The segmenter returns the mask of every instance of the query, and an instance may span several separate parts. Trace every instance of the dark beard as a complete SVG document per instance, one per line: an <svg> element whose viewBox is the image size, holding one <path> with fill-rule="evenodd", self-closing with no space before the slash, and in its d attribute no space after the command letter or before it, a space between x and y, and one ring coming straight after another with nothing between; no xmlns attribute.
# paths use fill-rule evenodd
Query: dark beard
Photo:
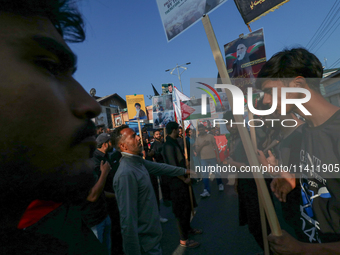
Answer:
<svg viewBox="0 0 340 255"><path fill-rule="evenodd" d="M95 181L91 167L85 162L81 162L70 164L65 164L55 169L46 169L43 170L34 168L22 155L22 158L18 157L16 161L11 160L6 162L2 161L0 163L0 198L6 206L13 207L17 203L26 203L36 199L59 202L66 203L79 204L85 201L90 189L94 185Z"/></svg>
<svg viewBox="0 0 340 255"><path fill-rule="evenodd" d="M58 169L56 173L43 180L37 188L36 197L42 200L52 200L56 202L67 202L73 204L79 204L83 203L86 199L88 195L90 190L96 182L96 180L93 174L93 170L89 166L87 163L76 163L70 166L63 166Z"/></svg>

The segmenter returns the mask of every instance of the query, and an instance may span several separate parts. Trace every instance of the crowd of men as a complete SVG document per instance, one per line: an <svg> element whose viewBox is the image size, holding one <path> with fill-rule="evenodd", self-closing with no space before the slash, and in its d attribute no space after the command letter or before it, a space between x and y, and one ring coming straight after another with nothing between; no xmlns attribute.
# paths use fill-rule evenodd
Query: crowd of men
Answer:
<svg viewBox="0 0 340 255"><path fill-rule="evenodd" d="M0 254L132 254L162 254L160 243L162 235L159 211L156 195L150 176L169 176L168 181L173 212L176 218L181 246L193 249L200 244L188 237L204 232L200 229L191 228L190 219L191 209L196 206L188 175L190 171L184 155L185 147L178 140L180 129L176 122L167 123L164 145L159 138L147 154L152 160L143 159L143 148L140 137L125 124L117 128L110 134L104 133L96 135L96 128L91 119L99 115L102 109L72 76L76 68L76 57L65 42L82 42L85 38L81 16L69 1L44 1L0 0L0 51L1 103L0 194L2 210L0 229ZM264 92L263 105L273 105L273 88L278 88L277 113L281 110L281 88L303 88L310 92L310 100L304 104L310 115L293 104L286 106L288 114L295 113L304 120L293 130L279 127L277 136L269 130L262 136L269 138L260 142L258 156L263 165L294 165L303 172L282 174L270 180L270 188L280 200L287 222L295 229L295 238L283 230L282 236L269 235L270 248L274 254L339 254L340 250L339 145L340 110L322 97L319 89L323 71L320 61L305 49L297 48L277 53L265 64L259 74L256 86ZM255 211L246 208L256 209L256 189L250 176L236 181L241 206L245 206L246 217L241 217L255 238L259 234L254 226L260 220ZM238 133L234 126L226 125L232 135L228 143L230 157L224 163L238 168L248 164ZM196 142L188 141L190 145L197 146L196 154L205 150L205 145L214 147L212 139L202 131ZM300 99L305 96L301 93L289 93L289 99ZM202 160L209 164L214 155L206 152ZM228 111L224 118L231 120L234 116ZM209 193L209 183L205 181L205 190ZM279 118L296 118L296 114Z"/></svg>

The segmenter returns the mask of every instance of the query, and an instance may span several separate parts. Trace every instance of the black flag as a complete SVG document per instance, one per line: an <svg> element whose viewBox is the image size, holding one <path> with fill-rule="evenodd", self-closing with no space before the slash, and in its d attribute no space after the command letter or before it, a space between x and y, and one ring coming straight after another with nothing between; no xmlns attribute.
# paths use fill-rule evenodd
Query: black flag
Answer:
<svg viewBox="0 0 340 255"><path fill-rule="evenodd" d="M289 1L290 0L273 0L269 1L261 0L234 0L235 3L245 23L248 24L258 19L272 11L273 11L278 8L285 3Z"/></svg>
<svg viewBox="0 0 340 255"><path fill-rule="evenodd" d="M159 94L152 83L151 82L154 92L154 96L159 96Z"/></svg>

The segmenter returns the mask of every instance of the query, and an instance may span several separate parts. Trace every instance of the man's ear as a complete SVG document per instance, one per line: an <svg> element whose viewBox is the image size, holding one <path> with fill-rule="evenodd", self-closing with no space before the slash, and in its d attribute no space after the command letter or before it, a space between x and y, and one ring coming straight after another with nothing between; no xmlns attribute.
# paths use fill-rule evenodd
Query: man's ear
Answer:
<svg viewBox="0 0 340 255"><path fill-rule="evenodd" d="M124 143L119 143L118 147L121 149L119 150L123 152L124 150L125 152L126 147Z"/></svg>
<svg viewBox="0 0 340 255"><path fill-rule="evenodd" d="M306 80L303 76L298 76L291 82L293 83L293 87L302 88L308 89L309 87Z"/></svg>

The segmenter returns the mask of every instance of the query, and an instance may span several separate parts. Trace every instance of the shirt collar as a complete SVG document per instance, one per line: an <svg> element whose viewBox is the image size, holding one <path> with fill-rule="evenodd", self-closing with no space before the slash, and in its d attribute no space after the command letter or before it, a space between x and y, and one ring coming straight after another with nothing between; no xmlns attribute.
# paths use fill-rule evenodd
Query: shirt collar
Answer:
<svg viewBox="0 0 340 255"><path fill-rule="evenodd" d="M138 155L137 155L125 152L121 152L122 156L130 156L140 158L142 158Z"/></svg>

